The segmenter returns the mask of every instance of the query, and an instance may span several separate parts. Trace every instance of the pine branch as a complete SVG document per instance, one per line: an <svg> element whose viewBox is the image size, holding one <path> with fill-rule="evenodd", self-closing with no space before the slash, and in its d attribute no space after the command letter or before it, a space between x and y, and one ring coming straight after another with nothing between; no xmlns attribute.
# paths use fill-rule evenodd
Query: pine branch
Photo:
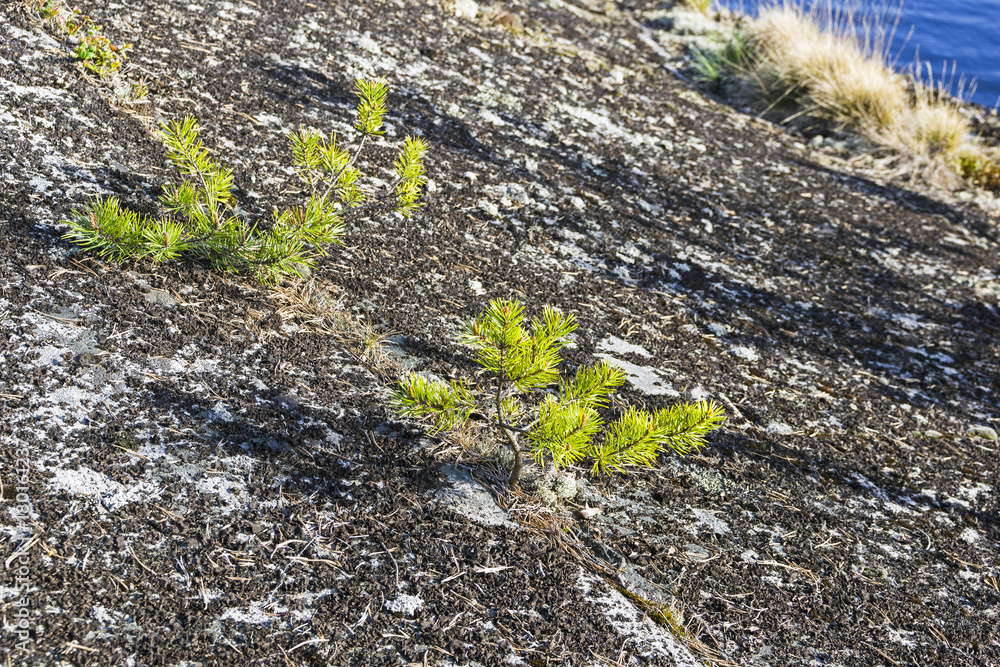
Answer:
<svg viewBox="0 0 1000 667"><path fill-rule="evenodd" d="M200 193L192 187L195 192L194 205L204 202L204 214L214 225L218 225L222 214L219 210L220 205L227 206L231 204L232 171L223 167L212 160L198 137L200 129L195 118L187 115L182 121L164 122L157 134L167 149L167 155L181 174L187 176L196 176L201 186Z"/></svg>
<svg viewBox="0 0 1000 667"><path fill-rule="evenodd" d="M579 401L593 408L606 408L611 394L624 383L625 376L621 369L604 360L595 367L580 367L572 380L562 380L560 384L560 395L563 401Z"/></svg>
<svg viewBox="0 0 1000 667"><path fill-rule="evenodd" d="M97 196L84 211L73 210L68 221L71 230L63 237L79 245L85 250L96 250L101 257L115 261L144 254L143 230L150 224L149 220L132 211L121 208L119 199L112 197L102 198Z"/></svg>
<svg viewBox="0 0 1000 667"><path fill-rule="evenodd" d="M171 220L164 219L144 226L141 233L145 244L145 254L155 263L160 263L178 258L189 249L189 244L185 239L185 231L182 225Z"/></svg>
<svg viewBox="0 0 1000 667"><path fill-rule="evenodd" d="M521 341L511 352L507 366L507 373L517 388L523 391L543 387L553 383L559 379L558 365L560 361L559 350L565 346L566 338L576 327L573 317L563 315L554 309L547 307L541 320L534 318L531 323L531 334L522 336Z"/></svg>
<svg viewBox="0 0 1000 667"><path fill-rule="evenodd" d="M679 454L686 454L693 450L697 450L705 446L705 436L720 426L725 421L725 413L721 406L711 401L702 401L692 404L679 404L657 411L654 418L658 428L663 431L663 444Z"/></svg>
<svg viewBox="0 0 1000 667"><path fill-rule="evenodd" d="M427 145L421 138L407 137L403 148L395 164L395 169L398 179L395 189L398 201L397 211L407 217L411 216L413 212L421 205L419 201L421 190L427 181L423 164L423 159L427 149Z"/></svg>
<svg viewBox="0 0 1000 667"><path fill-rule="evenodd" d="M516 349L528 335L521 328L524 318L522 305L515 300L493 300L483 314L465 324L459 341L474 348L477 353L477 362L483 367L497 374L503 380L509 377L506 361L509 352Z"/></svg>
<svg viewBox="0 0 1000 667"><path fill-rule="evenodd" d="M388 85L384 76L371 80L357 79L355 93L359 98L355 128L367 135L376 135L385 134L382 128L383 117L387 111L386 104Z"/></svg>
<svg viewBox="0 0 1000 667"><path fill-rule="evenodd" d="M577 402L565 404L548 394L537 410L538 417L528 437L533 444L535 459L539 464L543 463L546 454L550 455L555 468L565 467L581 460L587 456L591 448L592 439L601 429L604 423L595 410Z"/></svg>
<svg viewBox="0 0 1000 667"><path fill-rule="evenodd" d="M476 406L476 400L467 386L458 382L430 381L425 377L414 373L400 382L398 387L393 391L392 400L402 414L417 417L429 418L434 422L433 430L437 432L450 430L467 421Z"/></svg>
<svg viewBox="0 0 1000 667"><path fill-rule="evenodd" d="M614 470L622 472L625 465L650 465L659 453L659 444L665 436L662 428L658 428L653 416L647 412L630 406L622 416L610 425L605 434L604 442L599 446L594 447L591 454L594 461L592 473Z"/></svg>

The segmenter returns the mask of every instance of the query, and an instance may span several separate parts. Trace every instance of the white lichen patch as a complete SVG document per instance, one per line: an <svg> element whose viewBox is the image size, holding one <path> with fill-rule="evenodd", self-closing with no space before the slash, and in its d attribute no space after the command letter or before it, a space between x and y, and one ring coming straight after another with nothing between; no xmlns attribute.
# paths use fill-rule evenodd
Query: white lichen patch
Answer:
<svg viewBox="0 0 1000 667"><path fill-rule="evenodd" d="M250 496L245 482L224 477L209 477L196 480L193 488L200 493L216 495L223 505L217 509L222 514L228 514L242 507L248 501Z"/></svg>
<svg viewBox="0 0 1000 667"><path fill-rule="evenodd" d="M735 356L748 362L753 363L757 362L760 358L758 352L753 348L746 346L734 346L730 351Z"/></svg>
<svg viewBox="0 0 1000 667"><path fill-rule="evenodd" d="M615 336L611 336L598 343L597 349L603 352L611 354L635 354L645 357L651 357L651 355L646 349L641 346L629 343Z"/></svg>
<svg viewBox="0 0 1000 667"><path fill-rule="evenodd" d="M267 625L280 621L280 615L289 611L285 607L271 603L252 602L245 608L235 607L225 610L219 617L218 621L227 621L255 625Z"/></svg>
<svg viewBox="0 0 1000 667"><path fill-rule="evenodd" d="M958 538L969 544L975 544L979 542L981 538L981 534L976 530L972 528L965 528L960 534Z"/></svg>
<svg viewBox="0 0 1000 667"><path fill-rule="evenodd" d="M696 508L692 508L692 512L700 524L708 528L717 535L724 535L731 532L730 526L724 521L711 512L707 510Z"/></svg>
<svg viewBox="0 0 1000 667"><path fill-rule="evenodd" d="M412 617L423 608L424 602L420 597L406 594L401 594L392 600L386 600L384 604L384 608L391 613L401 613L407 617Z"/></svg>
<svg viewBox="0 0 1000 667"><path fill-rule="evenodd" d="M163 491L160 487L150 482L141 482L131 487L127 487L104 475L83 465L77 470L70 470L57 467L48 468L53 475L49 482L49 488L55 491L65 491L74 495L96 497L107 510L115 511L133 502L145 502L157 497Z"/></svg>
<svg viewBox="0 0 1000 667"><path fill-rule="evenodd" d="M977 482L961 486L957 491L958 495L974 504L980 494L989 494L993 487L989 485Z"/></svg>
<svg viewBox="0 0 1000 667"><path fill-rule="evenodd" d="M789 435L794 433L794 428L787 424L777 421L770 421L764 430L771 435Z"/></svg>
<svg viewBox="0 0 1000 667"><path fill-rule="evenodd" d="M685 646L667 629L656 624L644 613L638 609L620 592L607 586L602 580L581 570L577 581L586 599L597 606L609 622L621 635L630 639L640 655L648 659L664 659L672 661L671 664L677 667L697 667L699 663Z"/></svg>
<svg viewBox="0 0 1000 667"><path fill-rule="evenodd" d="M569 500L576 496L578 489L576 477L571 473L559 471L553 468L549 468L542 475L531 481L531 486L536 496L550 506L556 506L562 501Z"/></svg>
<svg viewBox="0 0 1000 667"><path fill-rule="evenodd" d="M658 369L645 366L639 366L600 352L596 357L605 359L622 370L630 384L639 391L651 395L663 395L676 398L680 398L680 393L664 378Z"/></svg>

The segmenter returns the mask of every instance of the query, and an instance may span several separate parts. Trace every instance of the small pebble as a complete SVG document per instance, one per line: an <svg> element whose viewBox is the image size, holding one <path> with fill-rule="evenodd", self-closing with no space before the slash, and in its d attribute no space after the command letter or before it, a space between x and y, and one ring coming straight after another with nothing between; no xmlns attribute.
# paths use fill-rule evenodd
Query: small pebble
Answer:
<svg viewBox="0 0 1000 667"><path fill-rule="evenodd" d="M499 210L497 206L493 203L486 200L480 200L477 207L488 215L492 217L499 217Z"/></svg>
<svg viewBox="0 0 1000 667"><path fill-rule="evenodd" d="M453 14L457 17L471 20L475 19L479 11L479 7L475 0L455 0L452 7Z"/></svg>
<svg viewBox="0 0 1000 667"><path fill-rule="evenodd" d="M794 430L790 425L776 421L771 421L767 426L765 430L768 433L774 435L789 435L795 432Z"/></svg>
<svg viewBox="0 0 1000 667"><path fill-rule="evenodd" d="M990 427L979 425L973 425L966 432L971 436L978 437L992 442L997 440L998 436L996 430Z"/></svg>

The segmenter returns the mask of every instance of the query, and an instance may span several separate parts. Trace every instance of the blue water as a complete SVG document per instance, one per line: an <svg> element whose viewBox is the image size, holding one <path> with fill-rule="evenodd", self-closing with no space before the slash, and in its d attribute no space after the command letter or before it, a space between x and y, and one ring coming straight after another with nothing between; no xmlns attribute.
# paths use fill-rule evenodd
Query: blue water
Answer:
<svg viewBox="0 0 1000 667"><path fill-rule="evenodd" d="M997 106L1000 101L1000 0L904 0L900 11L899 20L889 52L890 58L895 60L897 69L906 70L911 68L918 53L920 61L931 64L935 80L939 80L946 67L945 84L952 84L952 92L957 92L959 79L964 76L967 82L964 98L990 108ZM865 8L886 8L887 0L848 0L847 5ZM718 4L741 10L757 4L751 0L718 0ZM976 84L973 94L969 96L969 82ZM846 4L844 0L833 0L835 6ZM926 80L926 64L923 71Z"/></svg>

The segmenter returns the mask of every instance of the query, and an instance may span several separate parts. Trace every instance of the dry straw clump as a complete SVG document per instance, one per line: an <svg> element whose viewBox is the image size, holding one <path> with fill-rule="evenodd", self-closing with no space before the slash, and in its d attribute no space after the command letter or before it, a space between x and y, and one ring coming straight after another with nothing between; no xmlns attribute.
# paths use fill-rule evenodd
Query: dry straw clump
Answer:
<svg viewBox="0 0 1000 667"><path fill-rule="evenodd" d="M384 331L364 317L357 316L348 310L341 299L337 298L328 287L321 286L315 280L309 279L294 283L270 287L269 296L274 306L268 310L248 310L245 323L248 329L264 339L281 335L283 324L292 323L307 332L328 335L342 343L357 360L374 373L385 378L398 376L401 371L386 350L386 342L391 334Z"/></svg>
<svg viewBox="0 0 1000 667"><path fill-rule="evenodd" d="M853 22L849 16L837 21L824 21L816 8L807 11L798 5L787 3L763 10L756 21L752 22L745 36L753 79L759 87L759 92L775 106L792 103L802 106L806 114L842 125L876 124L885 127L898 121L907 104L906 87L899 77L849 32Z"/></svg>
<svg viewBox="0 0 1000 667"><path fill-rule="evenodd" d="M893 70L888 47L896 24L885 19L894 13L890 10L859 21L856 11L835 9L830 2L814 2L809 10L790 0L762 7L757 18L749 22L738 37L742 45L740 61L734 64L759 98L768 103L768 109L785 111L787 119L810 118L837 129L855 131L873 144L890 149L928 165L946 164L951 170L981 185L990 186L990 175L997 173L995 156L972 135L970 124L960 108L960 100L948 95L942 82L935 82L931 72L924 78L919 70L906 77Z"/></svg>
<svg viewBox="0 0 1000 667"><path fill-rule="evenodd" d="M702 12L707 13L711 6L713 0L682 0L682 4L688 7Z"/></svg>

